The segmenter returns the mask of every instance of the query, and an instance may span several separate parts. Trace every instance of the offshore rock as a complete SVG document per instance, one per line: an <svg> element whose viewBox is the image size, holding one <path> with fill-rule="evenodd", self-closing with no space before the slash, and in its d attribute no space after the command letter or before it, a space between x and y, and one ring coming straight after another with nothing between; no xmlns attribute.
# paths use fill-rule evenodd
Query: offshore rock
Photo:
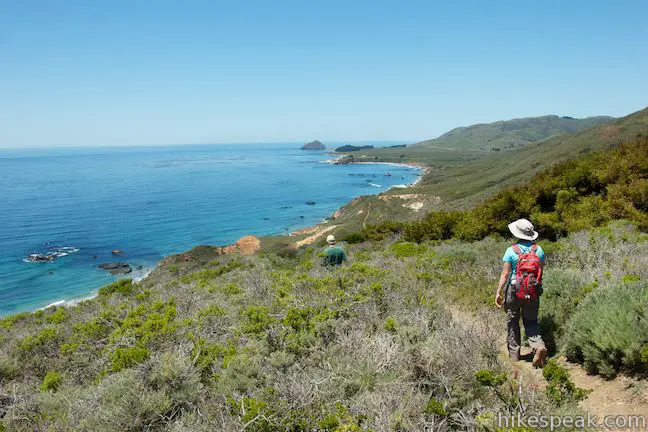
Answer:
<svg viewBox="0 0 648 432"><path fill-rule="evenodd" d="M108 271L113 275L122 274L127 274L132 272L132 267L126 262L114 262L112 263L103 263L98 265L97 267Z"/></svg>
<svg viewBox="0 0 648 432"><path fill-rule="evenodd" d="M327 148L320 142L321 141L316 140L311 142L310 142L301 147L301 150L323 150Z"/></svg>

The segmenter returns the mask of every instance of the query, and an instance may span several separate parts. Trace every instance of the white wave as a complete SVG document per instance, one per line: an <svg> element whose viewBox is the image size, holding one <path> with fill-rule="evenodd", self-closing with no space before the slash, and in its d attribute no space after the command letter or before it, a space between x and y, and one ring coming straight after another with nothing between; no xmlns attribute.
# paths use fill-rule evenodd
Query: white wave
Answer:
<svg viewBox="0 0 648 432"><path fill-rule="evenodd" d="M23 257L23 262L32 263L36 263L51 262L58 258L66 256L72 253L76 253L81 249L69 246L63 246L61 247L57 246L55 247L50 247L48 251L41 253L33 253L24 258Z"/></svg>
<svg viewBox="0 0 648 432"><path fill-rule="evenodd" d="M382 185L374 183L369 183L369 186L373 187L377 187L378 188L382 187Z"/></svg>
<svg viewBox="0 0 648 432"><path fill-rule="evenodd" d="M138 283L145 279L151 273L153 269L151 268L146 268L144 269L135 271L132 278L133 282Z"/></svg>
<svg viewBox="0 0 648 432"><path fill-rule="evenodd" d="M64 305L66 302L66 300L60 300L51 303L42 308L41 308L38 310L43 310L48 308L53 307Z"/></svg>

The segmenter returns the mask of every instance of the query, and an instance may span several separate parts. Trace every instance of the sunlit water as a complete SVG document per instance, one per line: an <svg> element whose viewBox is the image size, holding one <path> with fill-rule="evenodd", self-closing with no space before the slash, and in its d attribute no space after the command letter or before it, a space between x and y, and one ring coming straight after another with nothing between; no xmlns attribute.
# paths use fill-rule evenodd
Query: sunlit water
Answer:
<svg viewBox="0 0 648 432"><path fill-rule="evenodd" d="M377 193L394 186L414 182L419 171L410 167L382 165L351 165L335 166L321 162L332 157L326 152L301 151L296 144L260 144L256 145L227 145L124 149L0 150L0 315L38 308L59 300L83 297L116 278L96 267L100 262L127 261L135 268L142 266L142 270L131 275L136 277L153 266L165 255L180 252L199 244L226 245L247 234L264 235L284 233L319 222L356 196ZM70 252L47 263L27 262L23 259L32 254L59 250ZM113 249L124 250L122 258L111 255Z"/></svg>

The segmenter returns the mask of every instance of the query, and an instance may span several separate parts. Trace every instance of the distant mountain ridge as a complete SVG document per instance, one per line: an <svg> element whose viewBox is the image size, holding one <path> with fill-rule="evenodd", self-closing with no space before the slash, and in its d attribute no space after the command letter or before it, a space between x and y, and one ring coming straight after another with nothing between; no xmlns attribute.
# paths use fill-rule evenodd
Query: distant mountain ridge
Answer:
<svg viewBox="0 0 648 432"><path fill-rule="evenodd" d="M600 125L613 122L616 118L607 116L598 116L579 119L567 116L545 115L547 116L522 118L478 124L453 129L437 138L420 142L415 146L422 146L446 148L459 148L465 150L494 150L498 151L522 147L548 138L555 135L574 132Z"/></svg>

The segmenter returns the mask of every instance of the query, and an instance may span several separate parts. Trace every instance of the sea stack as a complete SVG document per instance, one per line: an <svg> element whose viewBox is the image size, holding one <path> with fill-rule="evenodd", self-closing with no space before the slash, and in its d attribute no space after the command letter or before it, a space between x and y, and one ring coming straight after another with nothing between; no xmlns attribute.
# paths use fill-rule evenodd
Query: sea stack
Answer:
<svg viewBox="0 0 648 432"><path fill-rule="evenodd" d="M320 141L316 140L306 144L301 147L301 150L325 150L326 148Z"/></svg>

